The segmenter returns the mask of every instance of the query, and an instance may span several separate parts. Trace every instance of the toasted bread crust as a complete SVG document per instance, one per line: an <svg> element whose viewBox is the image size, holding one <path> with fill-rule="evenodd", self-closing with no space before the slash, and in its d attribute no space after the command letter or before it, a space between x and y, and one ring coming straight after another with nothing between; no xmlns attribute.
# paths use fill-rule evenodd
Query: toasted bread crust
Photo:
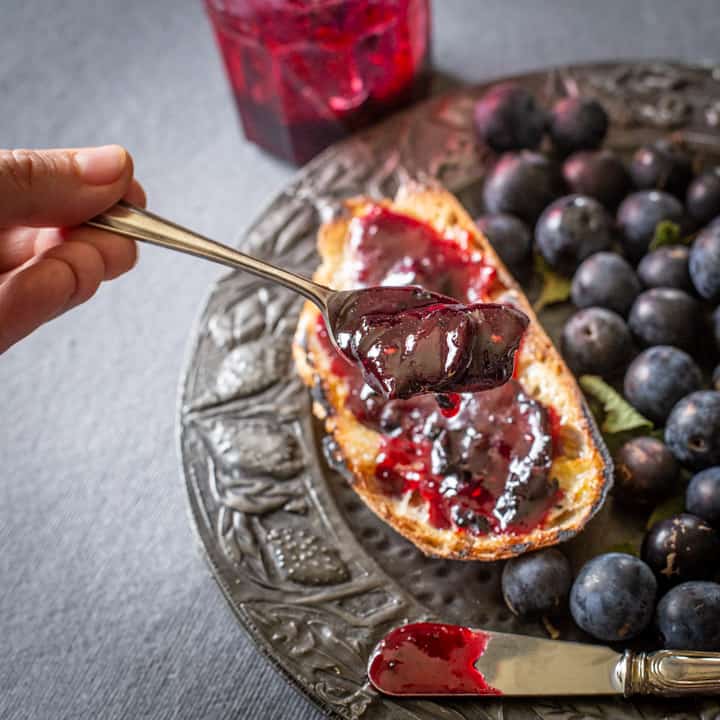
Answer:
<svg viewBox="0 0 720 720"><path fill-rule="evenodd" d="M539 323L523 292L457 200L442 188L413 185L402 187L394 202L383 201L388 207L428 223L444 236L481 249L485 262L497 268L501 288L488 300L496 302L510 302L524 311L531 321L518 355L517 379L528 394L554 409L560 418L560 451L554 459L550 476L557 479L564 496L551 509L544 523L525 534L507 533L476 536L451 530L437 529L428 523L425 503L409 493L400 498L389 497L380 490L374 478L381 435L360 423L345 406L347 390L344 380L331 372L330 359L316 336L318 309L310 303L306 303L300 316L293 349L297 369L305 384L320 390L326 402L315 402L313 410L333 437L352 478L355 491L375 513L428 555L455 559L493 561L562 542L579 532L601 505L612 481L612 464L573 376ZM346 202L347 216L324 225L319 231L318 246L322 262L315 275L317 281L338 289L348 289L351 283L345 273L348 225L352 217L364 214L374 204L361 197Z"/></svg>

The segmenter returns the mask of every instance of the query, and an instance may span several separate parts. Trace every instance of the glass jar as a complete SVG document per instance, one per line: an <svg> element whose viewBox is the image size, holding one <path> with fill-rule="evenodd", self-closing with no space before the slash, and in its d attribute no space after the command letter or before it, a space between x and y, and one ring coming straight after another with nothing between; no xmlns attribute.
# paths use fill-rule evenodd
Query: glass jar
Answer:
<svg viewBox="0 0 720 720"><path fill-rule="evenodd" d="M294 163L304 163L328 145L383 115L419 98L427 92L430 31L429 0L206 0L206 5L233 90L246 137L267 150Z"/></svg>

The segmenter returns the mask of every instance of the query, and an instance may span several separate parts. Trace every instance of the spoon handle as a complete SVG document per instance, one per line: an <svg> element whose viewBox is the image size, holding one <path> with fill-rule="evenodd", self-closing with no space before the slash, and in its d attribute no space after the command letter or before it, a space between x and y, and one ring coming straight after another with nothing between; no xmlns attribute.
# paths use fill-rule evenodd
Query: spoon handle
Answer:
<svg viewBox="0 0 720 720"><path fill-rule="evenodd" d="M196 256L234 268L244 270L282 285L301 294L325 310L328 298L332 291L300 275L293 273L209 239L129 203L122 201L103 213L87 221L87 225L121 234L135 239Z"/></svg>

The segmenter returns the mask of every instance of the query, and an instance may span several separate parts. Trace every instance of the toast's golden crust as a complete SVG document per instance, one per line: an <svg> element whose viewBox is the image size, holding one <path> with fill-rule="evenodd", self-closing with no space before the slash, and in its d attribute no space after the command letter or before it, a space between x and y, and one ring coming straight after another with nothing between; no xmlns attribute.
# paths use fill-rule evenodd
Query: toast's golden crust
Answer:
<svg viewBox="0 0 720 720"><path fill-rule="evenodd" d="M375 481L375 469L381 435L359 423L345 405L347 390L344 380L332 373L329 358L316 336L318 309L309 302L305 304L299 320L293 351L298 372L306 385L320 389L328 405L316 401L313 409L335 441L354 482L352 487L375 513L429 555L457 559L491 561L556 544L576 534L599 508L611 483L612 466L574 378L542 328L522 291L492 248L454 197L442 189L411 185L401 189L394 203L383 201L389 207L428 223L444 236L481 249L485 261L497 269L500 289L488 300L512 303L524 311L531 321L518 355L517 378L527 393L554 409L560 419L560 450L553 462L550 475L558 480L563 497L551 510L543 524L526 534L492 534L480 536L435 528L428 523L425 502L410 493L398 499L383 494ZM351 283L345 275L348 225L353 216L362 215L375 203L359 198L346 202L347 217L324 225L319 231L318 246L322 262L315 275L317 281L338 289L348 289Z"/></svg>

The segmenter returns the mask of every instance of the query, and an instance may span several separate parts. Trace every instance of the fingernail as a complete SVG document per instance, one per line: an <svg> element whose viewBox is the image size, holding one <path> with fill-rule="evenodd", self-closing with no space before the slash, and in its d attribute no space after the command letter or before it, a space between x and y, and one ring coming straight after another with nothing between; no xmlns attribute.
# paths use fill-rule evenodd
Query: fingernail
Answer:
<svg viewBox="0 0 720 720"><path fill-rule="evenodd" d="M75 153L74 160L83 181L93 185L103 185L110 184L118 180L127 166L127 153L123 148L117 145L107 145L98 147L82 149Z"/></svg>

